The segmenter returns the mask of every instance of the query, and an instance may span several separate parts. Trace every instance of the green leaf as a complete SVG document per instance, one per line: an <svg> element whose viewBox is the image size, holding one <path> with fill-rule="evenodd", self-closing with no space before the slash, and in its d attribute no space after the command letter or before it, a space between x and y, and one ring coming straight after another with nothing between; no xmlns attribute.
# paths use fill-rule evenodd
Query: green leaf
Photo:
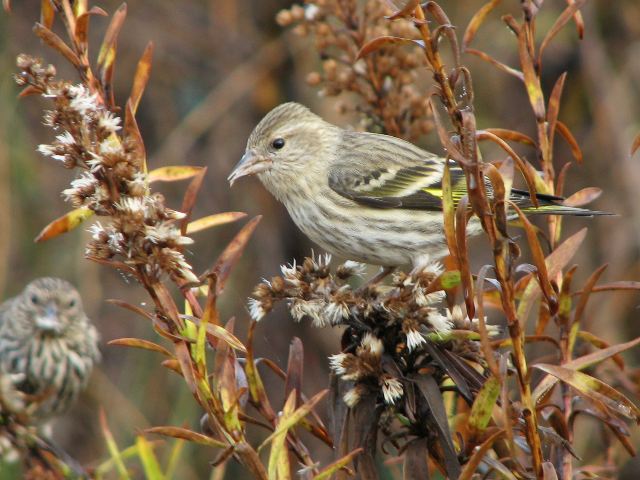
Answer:
<svg viewBox="0 0 640 480"><path fill-rule="evenodd" d="M139 457L142 463L145 474L147 480L164 480L165 477L158 462L157 458L149 442L142 436L137 436L136 441L139 451Z"/></svg>
<svg viewBox="0 0 640 480"><path fill-rule="evenodd" d="M492 416L494 406L496 405L496 401L500 392L500 382L496 377L492 375L485 382L474 401L469 418L469 423L471 427L479 432L483 432L486 428Z"/></svg>

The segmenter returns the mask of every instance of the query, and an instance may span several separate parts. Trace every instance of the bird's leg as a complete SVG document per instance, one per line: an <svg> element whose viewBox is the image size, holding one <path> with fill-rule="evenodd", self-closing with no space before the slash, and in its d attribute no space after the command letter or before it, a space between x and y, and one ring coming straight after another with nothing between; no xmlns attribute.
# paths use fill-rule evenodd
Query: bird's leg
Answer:
<svg viewBox="0 0 640 480"><path fill-rule="evenodd" d="M392 266L384 266L386 267L381 267L380 271L373 277L362 285L356 292L360 293L364 291L368 288L376 285L379 283L396 269L398 267Z"/></svg>

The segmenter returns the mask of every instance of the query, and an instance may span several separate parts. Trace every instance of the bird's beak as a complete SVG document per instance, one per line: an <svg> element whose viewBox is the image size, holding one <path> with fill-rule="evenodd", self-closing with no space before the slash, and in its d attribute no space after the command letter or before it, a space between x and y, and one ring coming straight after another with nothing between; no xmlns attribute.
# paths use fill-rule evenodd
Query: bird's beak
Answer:
<svg viewBox="0 0 640 480"><path fill-rule="evenodd" d="M56 307L48 304L43 314L36 317L36 324L39 329L46 332L60 332L62 325L60 321Z"/></svg>
<svg viewBox="0 0 640 480"><path fill-rule="evenodd" d="M232 187L236 180L242 177L259 173L268 169L271 165L271 160L265 159L257 154L252 150L247 150L243 156L227 179Z"/></svg>

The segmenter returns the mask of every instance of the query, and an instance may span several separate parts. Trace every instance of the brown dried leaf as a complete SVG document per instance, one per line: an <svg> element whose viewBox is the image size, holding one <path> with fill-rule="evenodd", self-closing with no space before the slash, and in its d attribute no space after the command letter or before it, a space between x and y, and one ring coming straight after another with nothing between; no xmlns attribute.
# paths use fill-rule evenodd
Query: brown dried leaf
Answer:
<svg viewBox="0 0 640 480"><path fill-rule="evenodd" d="M575 15L578 11L586 2L586 0L573 0L556 20L553 25L547 33L540 46L538 56L538 64L541 64L543 54L549 43L557 34ZM582 35L580 35L581 39Z"/></svg>
<svg viewBox="0 0 640 480"><path fill-rule="evenodd" d="M116 56L117 42L118 36L127 14L127 6L124 2L114 14L110 23L107 29L98 55L97 64L98 75L104 92L104 99L110 108L115 108L115 103L114 94L112 85L114 65Z"/></svg>
<svg viewBox="0 0 640 480"><path fill-rule="evenodd" d="M357 55L356 60L361 58L383 48L401 45L410 45L424 47L423 41L400 37L390 36L381 36L366 43L360 50Z"/></svg>
<svg viewBox="0 0 640 480"><path fill-rule="evenodd" d="M460 199L456 209L456 243L458 250L458 260L460 268L461 278L463 290L463 296L469 318L475 317L475 310L473 288L473 282L470 269L468 254L466 228L468 217L468 197L465 195Z"/></svg>
<svg viewBox="0 0 640 480"><path fill-rule="evenodd" d="M567 74L565 71L558 79L555 84L548 102L547 119L548 143L552 147L559 113L561 98Z"/></svg>
<svg viewBox="0 0 640 480"><path fill-rule="evenodd" d="M130 98L126 104L125 108L124 131L124 135L134 163L142 172L147 172L146 159L146 151L143 139L138 126L132 104Z"/></svg>
<svg viewBox="0 0 640 480"><path fill-rule="evenodd" d="M464 34L462 44L463 50L466 50L473 40L479 28L484 21L487 15L499 4L501 0L491 0L483 5L473 16L469 22Z"/></svg>
<svg viewBox="0 0 640 480"><path fill-rule="evenodd" d="M602 193L602 189L595 187L586 187L575 193L570 196L563 201L563 205L573 207L581 207L590 203L600 197Z"/></svg>
<svg viewBox="0 0 640 480"><path fill-rule="evenodd" d="M85 207L81 207L67 213L48 224L38 235L34 240L36 243L45 241L74 229L88 218L92 216L95 212Z"/></svg>
<svg viewBox="0 0 640 480"><path fill-rule="evenodd" d="M532 225L518 206L513 202L509 202L510 204L518 214L524 228L530 248L534 263L537 269L537 276L544 295L548 302L551 313L553 314L557 311L558 305L557 297L550 283L550 277L547 271L547 266L543 251L534 229Z"/></svg>
<svg viewBox="0 0 640 480"><path fill-rule="evenodd" d="M173 356L168 350L161 346L153 342L147 340L136 338L118 338L120 339L115 339L108 342L108 345L124 346L143 349L160 353L169 357L173 359Z"/></svg>
<svg viewBox="0 0 640 480"><path fill-rule="evenodd" d="M296 405L300 405L302 402L302 398L301 393L303 373L304 357L304 353L302 341L297 337L293 337L290 345L285 385L285 397L288 397L292 391L296 391Z"/></svg>
<svg viewBox="0 0 640 480"><path fill-rule="evenodd" d="M565 140L569 145L573 156L578 164L583 164L583 156L582 152L578 143L571 132L566 125L562 122L558 120L556 126L556 130Z"/></svg>
<svg viewBox="0 0 640 480"><path fill-rule="evenodd" d="M403 7L398 10L392 14L384 18L391 20L404 17L411 16L415 9L420 3L420 0L407 0Z"/></svg>
<svg viewBox="0 0 640 480"><path fill-rule="evenodd" d="M476 135L478 140L490 140L498 145L514 160L525 180L533 205L537 207L538 205L537 194L538 190L536 186L536 177L535 170L523 159L513 150L509 144L500 137L488 130L477 130Z"/></svg>
<svg viewBox="0 0 640 480"><path fill-rule="evenodd" d="M175 345L175 355L180 367L180 372L184 379L191 393L197 397L197 391L198 391L196 379L188 344L184 342L177 342Z"/></svg>
<svg viewBox="0 0 640 480"><path fill-rule="evenodd" d="M525 145L534 146L536 145L535 141L530 137L520 132L508 129L498 128L488 128L481 131L490 133L506 141L506 140L513 141L521 143Z"/></svg>
<svg viewBox="0 0 640 480"><path fill-rule="evenodd" d="M186 215L181 222L181 229L182 235L185 235L189 223L191 218L193 208L198 194L201 188L207 171L207 167L203 167L194 177L187 188L185 192L182 204L180 211Z"/></svg>
<svg viewBox="0 0 640 480"><path fill-rule="evenodd" d="M486 454L493 445L493 443L505 434L505 430L497 430L482 443L474 452L470 457L468 461L465 465L458 479L459 480L471 480L476 472L477 467L482 461Z"/></svg>
<svg viewBox="0 0 640 480"><path fill-rule="evenodd" d="M564 368L576 370L584 370L605 360L619 354L624 351L634 347L640 343L640 337L631 341L599 350L575 359L563 364ZM557 382L558 378L548 375L541 380L535 388L532 396L536 404L540 403L551 389Z"/></svg>
<svg viewBox="0 0 640 480"><path fill-rule="evenodd" d="M263 216L257 216L247 223L227 246L216 261L209 274L214 274L217 278L216 287L218 296L222 292L231 271L240 258L250 238Z"/></svg>
<svg viewBox="0 0 640 480"><path fill-rule="evenodd" d="M34 33L48 45L61 54L76 68L81 66L81 60L76 54L59 36L43 25L39 23L36 23L33 29Z"/></svg>
<svg viewBox="0 0 640 480"><path fill-rule="evenodd" d="M107 302L120 307L131 311L139 315L140 315L149 320L153 320L153 315L149 312L146 311L140 307L117 299L108 299Z"/></svg>
<svg viewBox="0 0 640 480"><path fill-rule="evenodd" d="M486 53L479 50L470 48L466 48L464 52L477 56L484 61L489 63L504 72L515 77L524 82L524 76L523 72L517 69L510 67L494 58Z"/></svg>
<svg viewBox="0 0 640 480"><path fill-rule="evenodd" d="M577 304L573 318L573 323L580 323L590 297L591 292L593 288L604 271L608 266L608 264L604 264L594 271L587 280L586 282L579 300Z"/></svg>
<svg viewBox="0 0 640 480"><path fill-rule="evenodd" d="M247 353L245 363L245 370L252 402L267 419L267 420L272 421L277 417L271 405L259 373L257 369L257 365L254 357L253 344L253 338L257 322L252 321L249 326L247 345Z"/></svg>
<svg viewBox="0 0 640 480"><path fill-rule="evenodd" d="M556 365L538 363L531 366L554 376L580 392L586 397L597 403L603 404L609 409L618 414L636 422L640 421L640 409L624 395L609 385L600 380L574 369Z"/></svg>
<svg viewBox="0 0 640 480"><path fill-rule="evenodd" d="M93 15L107 16L107 13L102 9L98 7L93 7L88 11L86 11L77 16L74 33L74 36L76 43L80 48L82 52L86 52L88 47L88 34L90 17Z"/></svg>
<svg viewBox="0 0 640 480"><path fill-rule="evenodd" d="M144 91L149 79L151 70L152 59L154 48L154 43L149 41L142 56L138 63L135 74L131 93L129 99L131 102L132 113L135 115Z"/></svg>
<svg viewBox="0 0 640 480"><path fill-rule="evenodd" d="M142 433L149 434L155 434L180 439L216 448L227 448L226 444L210 437L185 428L172 426L158 426L144 429Z"/></svg>

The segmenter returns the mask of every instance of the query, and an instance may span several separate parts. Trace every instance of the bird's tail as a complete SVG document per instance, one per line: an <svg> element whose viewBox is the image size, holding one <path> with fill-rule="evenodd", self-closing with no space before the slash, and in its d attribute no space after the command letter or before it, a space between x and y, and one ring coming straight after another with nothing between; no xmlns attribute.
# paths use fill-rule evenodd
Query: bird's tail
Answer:
<svg viewBox="0 0 640 480"><path fill-rule="evenodd" d="M528 191L513 189L510 200L514 202L522 211L528 215L534 215L538 214L549 215L593 216L606 215L615 215L608 212L592 210L584 208L567 206L562 203L565 199L562 197L552 195L537 193L537 198L539 206L537 208L533 205Z"/></svg>

